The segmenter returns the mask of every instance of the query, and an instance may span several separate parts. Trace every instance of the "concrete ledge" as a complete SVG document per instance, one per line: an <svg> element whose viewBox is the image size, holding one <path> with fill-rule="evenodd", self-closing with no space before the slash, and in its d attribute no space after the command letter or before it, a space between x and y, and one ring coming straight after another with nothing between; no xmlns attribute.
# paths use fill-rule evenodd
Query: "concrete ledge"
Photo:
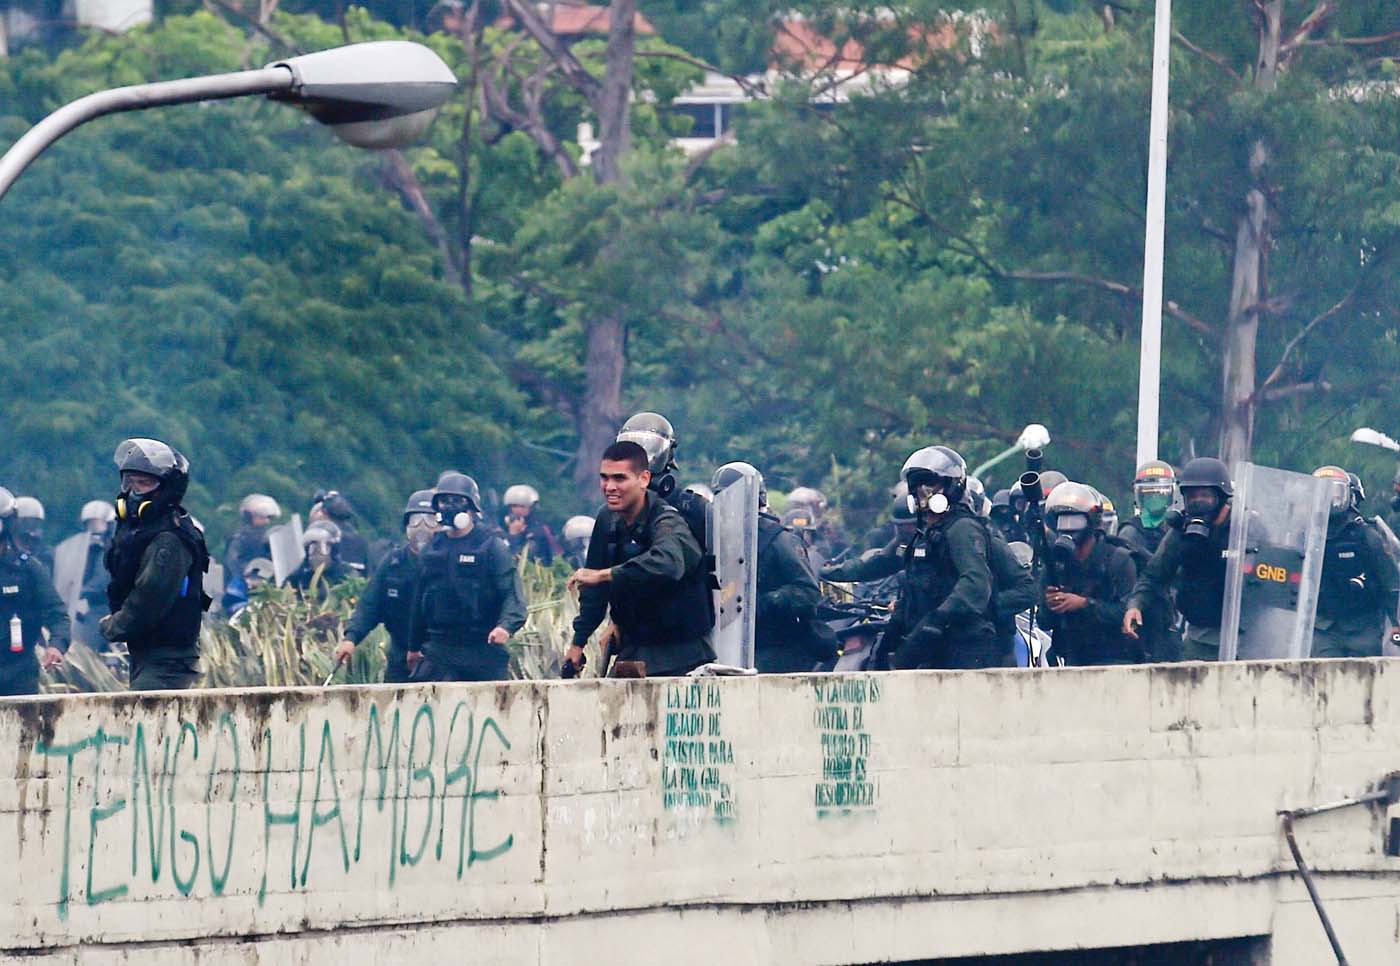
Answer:
<svg viewBox="0 0 1400 966"><path fill-rule="evenodd" d="M850 963L1276 934L1275 962L1305 962L1322 936L1279 833L1276 810L1355 794L1400 765L1400 663L1383 660L741 679L224 691L0 701L0 874L8 878L0 919L6 952L66 962L118 962L127 957L246 961L251 936L269 961L302 962L344 949L385 963L443 952L466 962L573 963L655 961L654 937L666 937L667 961ZM1346 951L1355 963L1400 961L1400 862L1382 854L1383 815L1356 808L1301 823L1302 846L1354 936Z"/></svg>

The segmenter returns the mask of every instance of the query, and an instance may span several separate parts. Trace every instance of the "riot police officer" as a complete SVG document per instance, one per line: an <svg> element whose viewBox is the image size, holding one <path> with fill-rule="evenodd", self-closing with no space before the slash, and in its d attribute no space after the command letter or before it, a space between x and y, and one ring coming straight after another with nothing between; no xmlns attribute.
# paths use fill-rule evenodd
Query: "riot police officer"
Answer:
<svg viewBox="0 0 1400 966"><path fill-rule="evenodd" d="M809 486L798 486L787 494L787 509L807 509L814 524L808 540L817 557L824 561L839 557L848 548L849 543L838 521L828 511L830 502L821 491Z"/></svg>
<svg viewBox="0 0 1400 966"><path fill-rule="evenodd" d="M421 570L414 592L407 660L414 681L478 681L505 680L508 676L509 654L505 646L512 634L524 625L527 613L520 578L505 539L480 524L481 496L475 479L451 470L440 477L431 502L442 528L432 538L422 557Z"/></svg>
<svg viewBox="0 0 1400 966"><path fill-rule="evenodd" d="M573 625L573 643L565 657L568 665L578 671L584 664L583 646L606 617L611 617L617 641L613 649L619 660L644 663L647 676L680 675L715 659L709 636L714 621L701 546L687 522L654 488L650 467L657 463L639 442L624 439L605 449L600 466L600 484L606 504L598 512L585 566L571 575L568 586L579 589L579 614Z"/></svg>
<svg viewBox="0 0 1400 966"><path fill-rule="evenodd" d="M1116 536L1119 543L1132 553L1138 573L1142 573L1167 532L1167 515L1177 498L1176 472L1168 462L1153 459L1138 467L1133 484L1135 515L1122 523ZM1174 600L1170 595L1165 605L1150 602L1144 613L1144 625L1139 633L1148 659L1158 662L1172 662L1181 660L1181 636Z"/></svg>
<svg viewBox="0 0 1400 966"><path fill-rule="evenodd" d="M419 490L410 496L401 518L406 540L391 551L379 566L356 604L354 612L345 630L345 638L337 648L335 656L338 663L349 663L356 646L376 627L382 624L389 634L389 646L386 653L385 683L405 683L411 678L407 662L414 592L421 570L421 556L440 526L433 504L433 490Z"/></svg>
<svg viewBox="0 0 1400 966"><path fill-rule="evenodd" d="M31 496L18 496L14 501L13 540L20 552L25 553L37 560L52 574L54 565L54 550L45 540L45 509L40 500Z"/></svg>
<svg viewBox="0 0 1400 966"><path fill-rule="evenodd" d="M508 512L502 522L511 550L517 557L527 549L531 559L547 567L552 565L555 555L559 550L553 534L536 511L540 500L538 491L530 485L516 484L506 488L504 499Z"/></svg>
<svg viewBox="0 0 1400 966"><path fill-rule="evenodd" d="M967 477L965 460L954 451L941 445L916 450L905 463L901 474L917 507L921 527L906 551L905 585L896 605L891 630L899 641L895 656L896 667L973 668L1004 666L1011 657L996 629L987 523L975 514L964 500Z"/></svg>
<svg viewBox="0 0 1400 966"><path fill-rule="evenodd" d="M95 650L105 645L98 624L108 612L106 592L109 576L103 562L115 519L115 511L111 502L95 500L85 503L80 512L81 531L60 542L55 549L54 585L70 616L72 638Z"/></svg>
<svg viewBox="0 0 1400 966"><path fill-rule="evenodd" d="M566 521L562 532L565 557L570 566L576 569L583 567L586 559L588 546L595 523L594 518L586 515L575 515Z"/></svg>
<svg viewBox="0 0 1400 966"><path fill-rule="evenodd" d="M334 524L339 535L336 552L341 565L351 574L366 576L369 568L370 547L366 538L357 531L355 523L356 510L345 495L336 490L318 490L313 496L313 504L308 515L308 522L328 521Z"/></svg>
<svg viewBox="0 0 1400 966"><path fill-rule="evenodd" d="M1019 511L1014 507L1012 489L1003 489L997 490L991 499L989 518L992 524L1003 536L1008 543L1026 543L1027 535L1019 520Z"/></svg>
<svg viewBox="0 0 1400 966"><path fill-rule="evenodd" d="M750 474L758 478L759 506L757 545L757 611L755 617L755 666L761 673L797 673L811 671L820 662L835 655L835 637L821 634L815 626L816 607L820 599L820 589L800 541L768 510L767 493L760 473L748 463L730 462L718 468L710 484L716 494Z"/></svg>
<svg viewBox="0 0 1400 966"><path fill-rule="evenodd" d="M352 571L341 558L340 551L343 538L340 528L331 520L323 518L309 525L302 534L302 545L305 556L301 565L288 579L287 584L301 591L310 590L314 584L319 598L324 600L329 589L351 576Z"/></svg>
<svg viewBox="0 0 1400 966"><path fill-rule="evenodd" d="M1103 530L1101 494L1085 484L1066 482L1057 486L1046 498L1043 509L1048 557L1042 575L1042 609L1038 622L1053 634L1055 654L1073 666L1141 663L1145 657L1141 640L1124 634L1122 627L1125 603L1136 582L1136 570L1130 552L1109 542Z"/></svg>
<svg viewBox="0 0 1400 966"><path fill-rule="evenodd" d="M1360 515L1358 503L1364 498L1364 490L1357 492L1347 471L1331 465L1318 468L1313 475L1329 482L1330 512L1311 653L1311 657L1377 657L1381 655L1382 630L1395 628L1400 595L1400 576L1386 551L1380 534Z"/></svg>
<svg viewBox="0 0 1400 966"><path fill-rule="evenodd" d="M107 589L110 614L99 625L107 641L126 641L130 665L130 688L136 690L188 688L198 678L199 634L203 613L212 601L201 588L210 560L203 533L181 506L189 481L189 461L165 442L148 438L131 438L118 445L113 458L121 478L121 490L115 501L118 524L105 560L111 578Z"/></svg>
<svg viewBox="0 0 1400 966"><path fill-rule="evenodd" d="M1191 460L1183 469L1178 482L1184 506L1181 515L1172 519L1155 553L1139 574L1125 612L1123 630L1131 637L1137 637L1144 624L1144 612L1156 608L1171 608L1174 591L1176 606L1187 621L1183 657L1188 660L1218 660L1219 648L1233 486L1225 465L1216 458L1202 457Z"/></svg>
<svg viewBox="0 0 1400 966"><path fill-rule="evenodd" d="M61 664L69 642L69 627L63 604L52 584L45 567L15 544L11 530L15 522L15 499L8 489L0 488L0 628L6 635L6 646L0 646L0 696L38 694L40 665L47 669ZM42 647L41 661L35 661L35 646ZM42 633L46 628L50 637L46 645Z"/></svg>
<svg viewBox="0 0 1400 966"><path fill-rule="evenodd" d="M272 555L267 534L272 521L280 517L282 512L275 499L265 494L252 493L245 496L239 503L240 527L229 537L223 560L226 575L231 579L242 574L248 563L257 558L270 559Z"/></svg>

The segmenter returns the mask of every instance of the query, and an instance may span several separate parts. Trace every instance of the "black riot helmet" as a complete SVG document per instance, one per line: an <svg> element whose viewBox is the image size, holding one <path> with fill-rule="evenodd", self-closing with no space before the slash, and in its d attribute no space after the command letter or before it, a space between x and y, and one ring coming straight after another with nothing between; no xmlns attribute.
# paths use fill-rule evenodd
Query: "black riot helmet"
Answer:
<svg viewBox="0 0 1400 966"><path fill-rule="evenodd" d="M1359 475L1354 472L1348 472L1348 477L1352 493L1353 507L1359 511L1361 504L1365 502L1366 498L1365 488Z"/></svg>
<svg viewBox="0 0 1400 966"><path fill-rule="evenodd" d="M733 483L750 476L756 477L758 484L758 500L760 508L767 507L768 503L766 487L762 474L749 463L741 461L732 461L719 467L713 475L710 486L712 490L716 495Z"/></svg>
<svg viewBox="0 0 1400 966"><path fill-rule="evenodd" d="M617 442L628 441L635 442L646 451L654 487L657 480L676 468L676 458L677 440L671 423L665 417L653 412L642 412L634 415L625 422L616 436Z"/></svg>
<svg viewBox="0 0 1400 966"><path fill-rule="evenodd" d="M446 471L440 476L432 497L432 506L444 526L460 530L468 527L471 522L470 514L481 512L480 490L475 480L468 475L455 471Z"/></svg>
<svg viewBox="0 0 1400 966"><path fill-rule="evenodd" d="M945 446L929 446L916 451L907 458L901 471L901 477L908 487L911 498L917 507L937 515L945 512L962 501L967 485L966 461L955 451Z"/></svg>
<svg viewBox="0 0 1400 966"><path fill-rule="evenodd" d="M401 525L406 526L412 516L420 514L437 515L433 504L434 490L427 489L415 491L409 498L404 508Z"/></svg>
<svg viewBox="0 0 1400 966"><path fill-rule="evenodd" d="M189 461L180 453L164 442L149 438L129 438L119 444L114 453L114 462L122 478L122 490L115 503L118 519L135 520L157 509L179 507L187 489L189 480ZM156 488L144 494L135 494L128 484L128 473L138 473L157 478L160 482Z"/></svg>
<svg viewBox="0 0 1400 966"><path fill-rule="evenodd" d="M1233 487L1226 465L1218 459L1209 457L1198 457L1187 463L1178 477L1178 486L1184 505L1183 518L1183 531L1186 536L1194 538L1207 536L1220 509L1233 497Z"/></svg>

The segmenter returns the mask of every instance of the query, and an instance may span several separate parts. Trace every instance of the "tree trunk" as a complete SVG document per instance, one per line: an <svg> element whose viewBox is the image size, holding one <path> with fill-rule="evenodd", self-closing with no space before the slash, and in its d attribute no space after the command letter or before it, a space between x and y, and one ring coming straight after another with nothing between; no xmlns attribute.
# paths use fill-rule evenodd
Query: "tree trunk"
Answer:
<svg viewBox="0 0 1400 966"><path fill-rule="evenodd" d="M1258 320L1257 306L1264 296L1267 278L1268 208L1264 195L1258 188L1253 188L1246 199L1247 210L1240 220L1237 233L1224 359L1223 408L1220 447L1220 457L1232 471L1237 463L1250 458L1254 425ZM1256 152L1262 152L1262 145L1256 144Z"/></svg>
<svg viewBox="0 0 1400 966"><path fill-rule="evenodd" d="M597 499L597 468L603 450L612 442L623 418L621 392L626 362L627 323L619 313L607 317L589 319L587 326L587 349L584 393L576 413L579 444L575 464L575 480L581 497ZM613 0L610 6L610 23L605 76L593 106L600 122L600 146L592 160L594 177L601 184L616 184L622 180L621 161L630 146L630 109L635 41L636 0Z"/></svg>
<svg viewBox="0 0 1400 966"><path fill-rule="evenodd" d="M1252 184L1247 193L1237 227L1228 318L1224 346L1219 458L1232 470L1239 461L1250 459L1256 407L1256 354L1259 318L1258 307L1267 296L1271 214L1267 198L1265 177L1269 156L1269 146L1261 139L1251 145L1248 166ZM1255 89L1268 93L1276 88L1282 32L1283 0L1268 0L1260 5L1259 50L1254 80Z"/></svg>
<svg viewBox="0 0 1400 966"><path fill-rule="evenodd" d="M619 314L592 320L587 329L585 392L574 414L580 438L575 460L574 479L578 493L585 501L596 503L598 499L598 471L601 454L614 439L622 421L621 400L622 381L625 363L626 324Z"/></svg>
<svg viewBox="0 0 1400 966"><path fill-rule="evenodd" d="M614 0L610 5L610 22L605 74L600 92L593 105L599 119L599 147L592 160L595 177L600 184L613 184L621 180L620 162L630 146L630 100L632 87L637 0Z"/></svg>

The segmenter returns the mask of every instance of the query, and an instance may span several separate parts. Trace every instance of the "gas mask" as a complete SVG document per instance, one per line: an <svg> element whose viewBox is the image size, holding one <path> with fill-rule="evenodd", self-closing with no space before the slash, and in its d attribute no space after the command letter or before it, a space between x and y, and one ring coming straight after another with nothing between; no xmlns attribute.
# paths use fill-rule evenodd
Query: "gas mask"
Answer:
<svg viewBox="0 0 1400 966"><path fill-rule="evenodd" d="M950 506L948 498L941 491L942 485L918 484L908 498L911 512L918 513L922 511L934 516L938 516L947 512Z"/></svg>
<svg viewBox="0 0 1400 966"><path fill-rule="evenodd" d="M405 528L407 541L413 553L419 553L425 548L431 540L433 535L439 528L439 522L434 516L422 513L415 513L409 519Z"/></svg>
<svg viewBox="0 0 1400 966"><path fill-rule="evenodd" d="M1050 552L1057 562L1064 566L1073 563L1077 560L1077 551L1089 538L1093 533L1088 514L1066 512L1057 514L1052 521L1053 529L1050 528Z"/></svg>
<svg viewBox="0 0 1400 966"><path fill-rule="evenodd" d="M465 497L453 494L441 496L435 499L434 504L438 521L446 528L461 531L470 531L474 525L474 516L472 512L471 502Z"/></svg>
<svg viewBox="0 0 1400 966"><path fill-rule="evenodd" d="M1221 495L1211 488L1200 488L1184 494L1183 536L1191 540L1202 540L1209 537L1213 525L1222 505Z"/></svg>
<svg viewBox="0 0 1400 966"><path fill-rule="evenodd" d="M1138 494L1137 500L1140 518L1144 526L1151 528L1155 528L1161 525L1172 503L1172 496L1171 492L1155 491L1143 491Z"/></svg>
<svg viewBox="0 0 1400 966"><path fill-rule="evenodd" d="M313 569L328 564L332 560L334 552L334 546L329 540L311 540L306 542L304 546L307 564Z"/></svg>

